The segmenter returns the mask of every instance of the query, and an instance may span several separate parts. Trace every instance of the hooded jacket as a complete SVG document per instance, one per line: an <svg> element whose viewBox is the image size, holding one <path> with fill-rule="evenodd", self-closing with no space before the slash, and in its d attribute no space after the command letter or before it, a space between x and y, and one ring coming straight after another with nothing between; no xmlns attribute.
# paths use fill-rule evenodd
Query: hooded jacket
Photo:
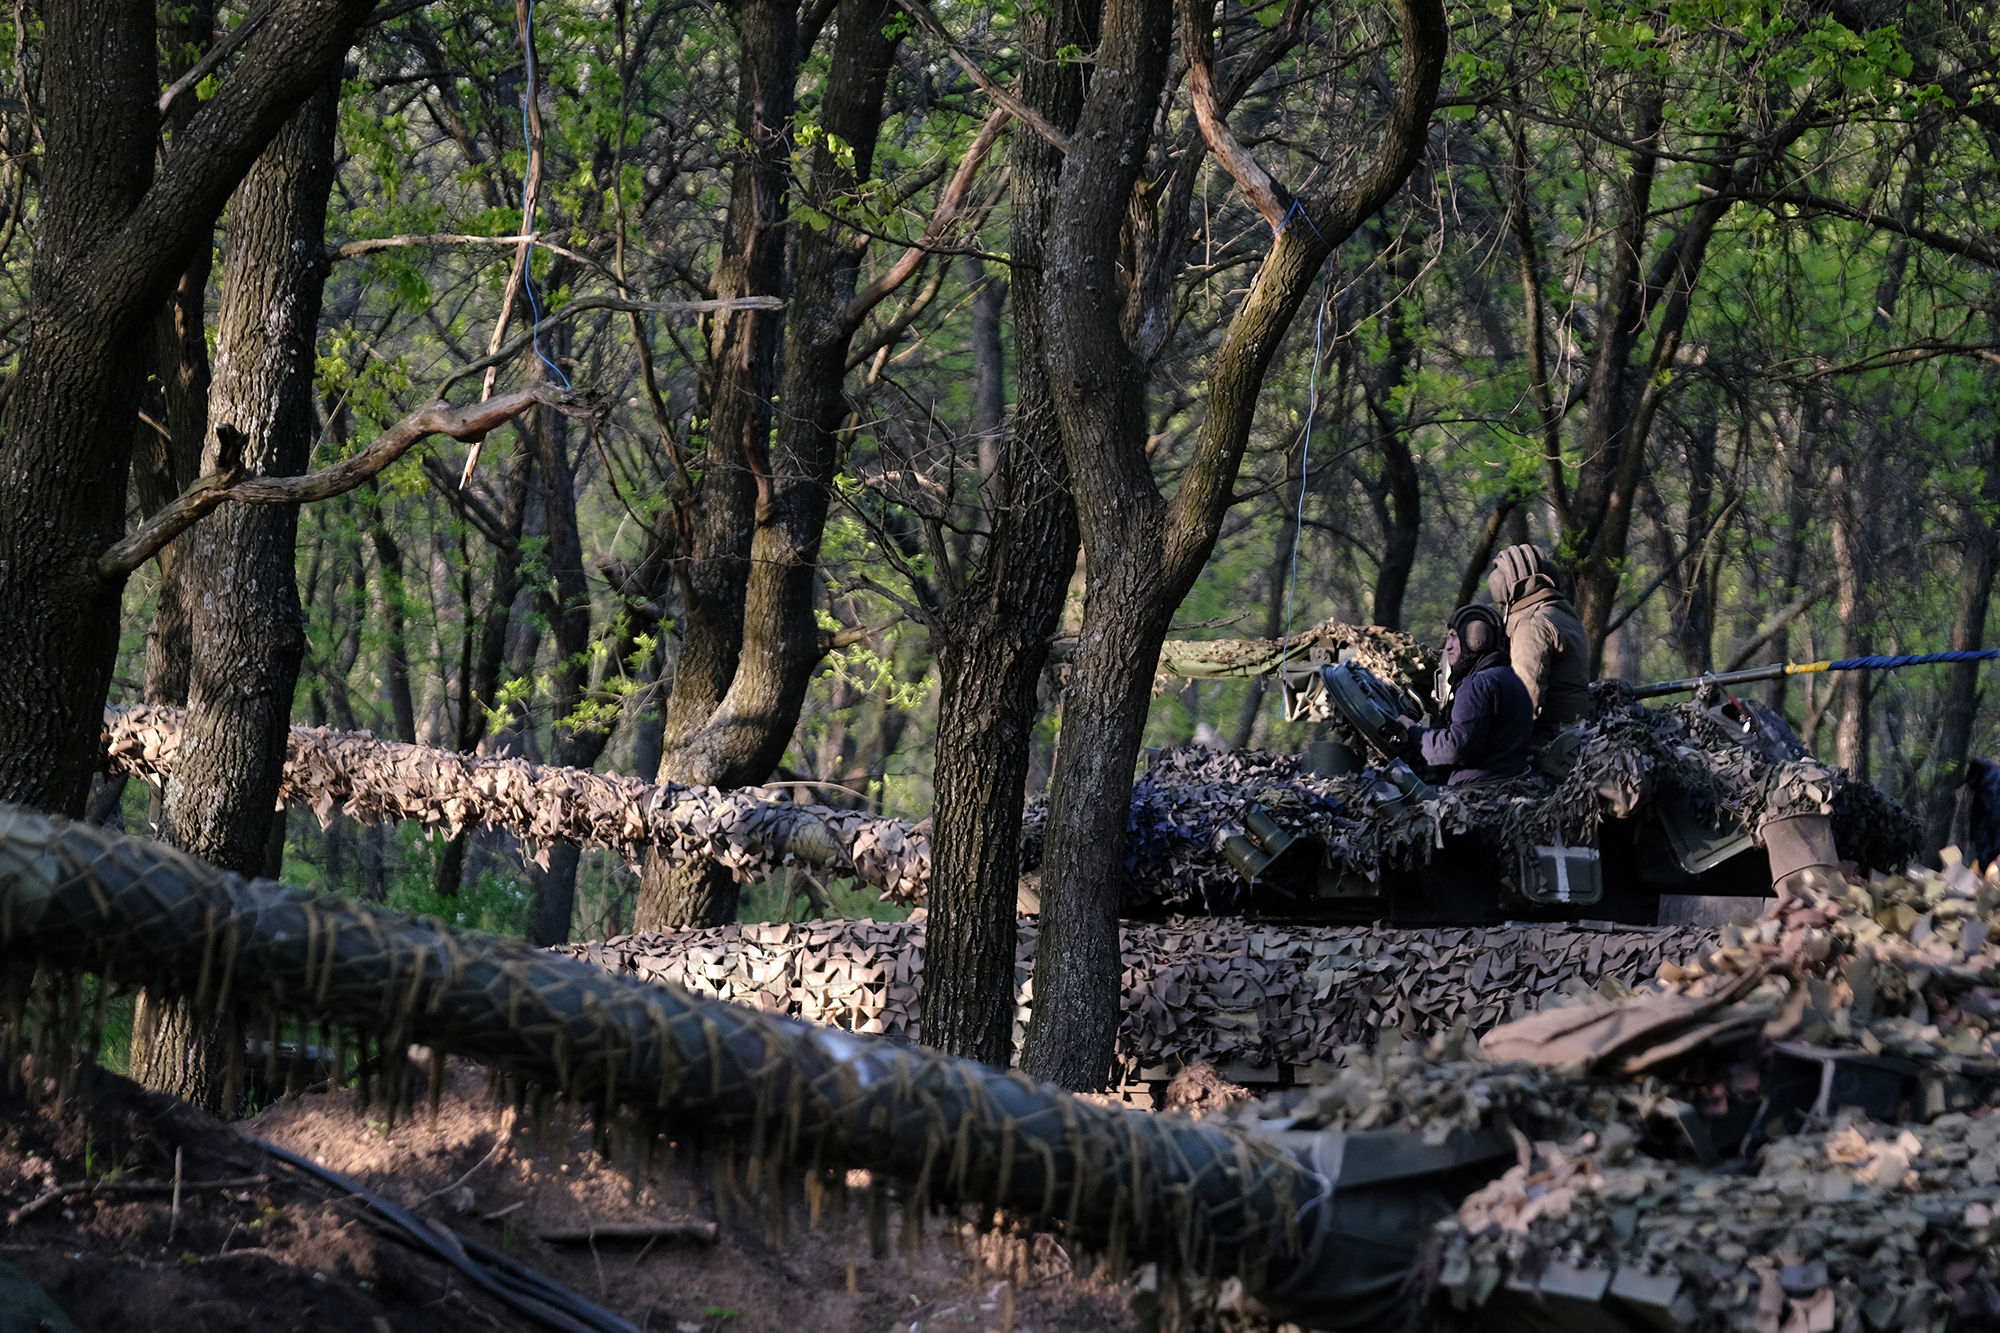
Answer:
<svg viewBox="0 0 2000 1333"><path fill-rule="evenodd" d="M1524 686L1508 663L1504 645L1477 658L1454 691L1449 727L1410 729L1426 763L1453 769L1447 785L1515 777L1528 770L1534 714Z"/></svg>
<svg viewBox="0 0 2000 1333"><path fill-rule="evenodd" d="M1493 601L1504 605L1513 669L1527 691L1535 713L1534 745L1543 745L1557 733L1586 719L1589 711L1589 673L1584 630L1571 602L1560 591L1553 562L1541 547L1525 543L1500 551L1488 581Z"/></svg>

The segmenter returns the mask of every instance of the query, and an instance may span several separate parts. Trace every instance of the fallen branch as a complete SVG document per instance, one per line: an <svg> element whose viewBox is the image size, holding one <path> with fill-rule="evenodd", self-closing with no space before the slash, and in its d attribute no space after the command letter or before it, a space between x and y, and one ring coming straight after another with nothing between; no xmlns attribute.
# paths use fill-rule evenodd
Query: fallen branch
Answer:
<svg viewBox="0 0 2000 1333"><path fill-rule="evenodd" d="M245 475L239 463L232 463L193 482L183 493L98 558L99 577L109 582L125 578L197 521L225 503L298 504L320 501L351 491L392 464L416 444L437 433L461 440L478 439L534 405L545 404L567 410L579 410L589 401L583 393L538 383L467 408L454 408L440 398L387 429L360 453L318 471L295 477L257 477Z"/></svg>
<svg viewBox="0 0 2000 1333"><path fill-rule="evenodd" d="M558 1228L534 1233L538 1239L555 1244L586 1244L598 1241L628 1241L668 1239L689 1239L713 1244L718 1238L718 1224L712 1221L686 1220L637 1223L599 1223L584 1227Z"/></svg>
<svg viewBox="0 0 2000 1333"><path fill-rule="evenodd" d="M194 1182L154 1181L94 1181L78 1182L52 1189L8 1215L7 1225L14 1226L62 1199L102 1193L172 1193L178 1188L181 1192L240 1189L270 1184L270 1176L261 1174L255 1176Z"/></svg>
<svg viewBox="0 0 2000 1333"><path fill-rule="evenodd" d="M483 1157L455 1181L425 1196L418 1201L418 1206L449 1196L468 1185L473 1176L497 1158L506 1148L511 1140L515 1123L515 1110L510 1107L503 1114L494 1145Z"/></svg>

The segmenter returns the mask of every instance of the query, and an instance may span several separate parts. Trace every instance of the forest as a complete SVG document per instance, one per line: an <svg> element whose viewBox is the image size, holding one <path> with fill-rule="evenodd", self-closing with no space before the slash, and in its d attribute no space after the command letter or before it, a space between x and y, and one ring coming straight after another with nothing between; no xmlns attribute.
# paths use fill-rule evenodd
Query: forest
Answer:
<svg viewBox="0 0 2000 1333"><path fill-rule="evenodd" d="M1542 542L1572 575L1595 673L1639 681L1789 661L1984 648L2000 546L2000 65L1992 6L1784 0L1309 3L1015 0L255 0L254 4L20 1L9 16L0 146L0 798L157 837L218 865L546 943L816 910L901 915L863 885L623 857L474 830L448 836L276 803L288 727L328 727L406 743L932 821L925 1040L1005 1065L1022 804L1045 796L1041 975L1025 1068L1071 1088L1100 1082L1117 1020L1117 870L1140 747L1300 748L1269 680L1154 682L1165 638L1283 638L1332 618L1438 639L1504 545ZM2000 705L1967 664L1770 681L1763 695L1823 757L1903 803L1940 837L1965 763L1994 750ZM158 787L105 776L105 704L185 708L180 764Z"/></svg>

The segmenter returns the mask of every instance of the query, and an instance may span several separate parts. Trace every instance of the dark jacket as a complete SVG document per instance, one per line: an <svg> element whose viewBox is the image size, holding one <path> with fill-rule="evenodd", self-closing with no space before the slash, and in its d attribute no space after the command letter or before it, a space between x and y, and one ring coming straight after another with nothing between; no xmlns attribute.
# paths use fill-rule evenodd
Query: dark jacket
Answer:
<svg viewBox="0 0 2000 1333"><path fill-rule="evenodd" d="M1456 686L1448 728L1412 728L1410 737L1418 743L1424 760L1433 765L1453 768L1448 785L1514 777L1528 771L1534 713L1526 689L1502 653L1497 651L1485 654Z"/></svg>
<svg viewBox="0 0 2000 1333"><path fill-rule="evenodd" d="M1587 719L1590 707L1587 650L1584 631L1571 603L1558 588L1554 567L1539 547L1525 544L1502 551L1489 578L1489 590L1495 601L1506 606L1506 628L1514 670L1528 694L1535 717L1534 745L1543 745L1557 733Z"/></svg>

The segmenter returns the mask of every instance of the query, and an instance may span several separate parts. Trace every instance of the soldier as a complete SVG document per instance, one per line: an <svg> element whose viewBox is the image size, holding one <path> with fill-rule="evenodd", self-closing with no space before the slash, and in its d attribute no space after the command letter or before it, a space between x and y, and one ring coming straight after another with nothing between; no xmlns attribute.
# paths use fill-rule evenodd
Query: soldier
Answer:
<svg viewBox="0 0 2000 1333"><path fill-rule="evenodd" d="M1534 713L1526 690L1509 661L1507 639L1498 613L1488 605L1468 605L1455 611L1449 622L1444 654L1453 687L1451 715L1448 727L1427 729L1400 715L1406 745L1418 753L1427 764L1451 769L1450 785L1515 777L1528 769Z"/></svg>
<svg viewBox="0 0 2000 1333"><path fill-rule="evenodd" d="M1586 720L1589 710L1589 672L1584 631L1573 606L1562 590L1555 562L1542 547L1524 543L1500 551L1487 583L1494 602L1503 608L1513 670L1527 690L1535 718L1532 746L1540 749L1559 732Z"/></svg>

